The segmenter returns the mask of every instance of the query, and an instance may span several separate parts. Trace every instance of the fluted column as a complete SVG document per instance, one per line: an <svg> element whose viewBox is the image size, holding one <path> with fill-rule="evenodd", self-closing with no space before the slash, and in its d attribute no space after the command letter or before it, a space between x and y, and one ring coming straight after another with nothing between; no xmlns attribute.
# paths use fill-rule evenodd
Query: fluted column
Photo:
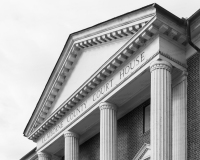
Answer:
<svg viewBox="0 0 200 160"><path fill-rule="evenodd" d="M108 103L104 102L102 103L101 103L99 107L100 109L100 160L117 160L117 124L116 111L117 107L115 105Z"/></svg>
<svg viewBox="0 0 200 160"><path fill-rule="evenodd" d="M37 153L38 157L38 160L51 160L51 155L43 152L39 152Z"/></svg>
<svg viewBox="0 0 200 160"><path fill-rule="evenodd" d="M186 117L187 109L187 73L184 73L180 81L177 85L173 87L172 92L172 106L173 116L172 120L173 124L172 135L172 160L186 160L187 158L187 115Z"/></svg>
<svg viewBox="0 0 200 160"><path fill-rule="evenodd" d="M65 140L65 160L79 160L79 135L75 133L68 131L67 130L64 134Z"/></svg>
<svg viewBox="0 0 200 160"><path fill-rule="evenodd" d="M171 68L172 68L171 64L165 61L159 61L159 60L154 62L150 64L151 78L151 159L154 160L171 160L171 132L172 128L171 125L172 121L171 108Z"/></svg>

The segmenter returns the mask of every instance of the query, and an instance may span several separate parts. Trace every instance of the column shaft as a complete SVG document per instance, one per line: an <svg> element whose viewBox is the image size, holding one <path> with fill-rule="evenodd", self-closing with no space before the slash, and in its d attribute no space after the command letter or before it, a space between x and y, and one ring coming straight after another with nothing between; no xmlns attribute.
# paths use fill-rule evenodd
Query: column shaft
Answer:
<svg viewBox="0 0 200 160"><path fill-rule="evenodd" d="M172 65L167 62L163 61L156 61L151 64L150 70L151 68L151 149L152 153L151 158L153 160L171 160L171 122L172 124L171 115L171 66Z"/></svg>
<svg viewBox="0 0 200 160"><path fill-rule="evenodd" d="M100 160L117 160L117 127L116 110L116 106L112 105L114 104L106 103L101 103L100 106Z"/></svg>
<svg viewBox="0 0 200 160"><path fill-rule="evenodd" d="M68 131L64 133L65 139L65 160L79 160L79 138L78 134L71 132Z"/></svg>
<svg viewBox="0 0 200 160"><path fill-rule="evenodd" d="M173 86L172 95L172 102L173 118L173 122L172 137L172 160L186 160L187 158L187 127L186 129L187 124L187 120L186 116L187 110L186 112L187 100L187 79L185 75L183 81L182 81L174 87Z"/></svg>

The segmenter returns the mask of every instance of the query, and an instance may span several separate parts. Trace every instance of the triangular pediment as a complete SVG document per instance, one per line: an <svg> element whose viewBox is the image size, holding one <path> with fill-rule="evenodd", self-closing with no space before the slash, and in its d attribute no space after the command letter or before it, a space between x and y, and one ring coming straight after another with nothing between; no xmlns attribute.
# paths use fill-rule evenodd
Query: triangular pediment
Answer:
<svg viewBox="0 0 200 160"><path fill-rule="evenodd" d="M145 143L138 152L132 160L150 160L151 155L150 151L151 153L150 146L150 145Z"/></svg>
<svg viewBox="0 0 200 160"><path fill-rule="evenodd" d="M61 87L61 88L56 96L56 98L49 111L47 117L50 115L64 102L81 86L94 74L98 71L98 69L102 67L105 62L110 58L125 44L129 41L132 36L130 35L125 37L118 40L112 41L108 43L103 44L96 47L95 46L90 48L85 49L79 52L74 60L72 65L71 65L70 69L66 75L67 75L64 82Z"/></svg>
<svg viewBox="0 0 200 160"><path fill-rule="evenodd" d="M118 18L90 28L73 34L70 36L56 65L49 80L25 131L25 136L28 136L30 139L35 140L43 134L47 130L79 103L96 87L105 79L115 72L115 70L127 60L132 57L152 42L158 39L158 37L162 36L163 42L159 39L161 45L162 44L168 42L170 46L172 42L178 46L178 48L184 48L186 44L186 38L184 34L184 29L176 25L172 26L172 23L162 19L162 16L157 16L154 6L150 6L141 11L133 12L128 15L123 15L123 18ZM157 45L157 48L153 47L156 53L160 49L168 54L168 50L162 50L164 47ZM175 57L175 59L179 60L179 57Z"/></svg>
<svg viewBox="0 0 200 160"><path fill-rule="evenodd" d="M32 128L31 132L34 132L36 128L42 124L46 119L56 112L59 107L65 102L72 97L73 93L77 92L85 83L87 81L95 74L105 66L103 65L117 54L120 50L138 31L142 29L145 25L153 16L150 16L143 19L127 25L123 26L117 27L108 31L86 38L80 39L68 48L68 55L65 55L65 59L62 60L62 64L60 64L61 67L56 71L57 75L52 83L51 87L47 93L45 99L43 99L43 102L40 100L43 106L41 110L36 117L34 124ZM76 103L76 101L81 99L78 98L73 101L70 101L67 110L72 108ZM98 78L101 80L109 73L105 73L105 75L100 74L102 75ZM125 53L125 56L130 56L130 53ZM88 88L82 92L88 92ZM95 86L97 84L100 82L94 82ZM120 59L124 59L126 57L120 57ZM84 96L84 93L79 96Z"/></svg>

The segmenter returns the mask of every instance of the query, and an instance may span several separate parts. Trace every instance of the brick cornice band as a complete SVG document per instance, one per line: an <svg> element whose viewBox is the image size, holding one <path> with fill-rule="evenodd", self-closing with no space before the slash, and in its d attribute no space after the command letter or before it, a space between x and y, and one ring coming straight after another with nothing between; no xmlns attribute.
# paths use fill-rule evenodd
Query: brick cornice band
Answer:
<svg viewBox="0 0 200 160"><path fill-rule="evenodd" d="M159 60L152 62L150 66L150 70L151 72L157 69L164 69L170 72L171 72L172 66L169 62L160 60Z"/></svg>
<svg viewBox="0 0 200 160"><path fill-rule="evenodd" d="M100 110L107 109L117 110L117 109L116 105L106 102L102 102L101 104L100 102L99 108Z"/></svg>
<svg viewBox="0 0 200 160"><path fill-rule="evenodd" d="M73 137L78 139L79 137L80 136L76 133L68 131L67 130L64 134L65 139L67 137Z"/></svg>
<svg viewBox="0 0 200 160"><path fill-rule="evenodd" d="M51 155L43 152L38 152L37 154L39 158L43 158L50 159L51 157Z"/></svg>

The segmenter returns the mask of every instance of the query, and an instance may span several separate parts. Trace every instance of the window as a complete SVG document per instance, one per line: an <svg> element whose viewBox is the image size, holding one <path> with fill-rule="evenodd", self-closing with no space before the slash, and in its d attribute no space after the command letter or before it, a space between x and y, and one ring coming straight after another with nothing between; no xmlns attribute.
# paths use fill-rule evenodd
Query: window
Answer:
<svg viewBox="0 0 200 160"><path fill-rule="evenodd" d="M144 117L143 120L143 131L144 133L150 130L150 105L146 106L145 105L143 112Z"/></svg>

